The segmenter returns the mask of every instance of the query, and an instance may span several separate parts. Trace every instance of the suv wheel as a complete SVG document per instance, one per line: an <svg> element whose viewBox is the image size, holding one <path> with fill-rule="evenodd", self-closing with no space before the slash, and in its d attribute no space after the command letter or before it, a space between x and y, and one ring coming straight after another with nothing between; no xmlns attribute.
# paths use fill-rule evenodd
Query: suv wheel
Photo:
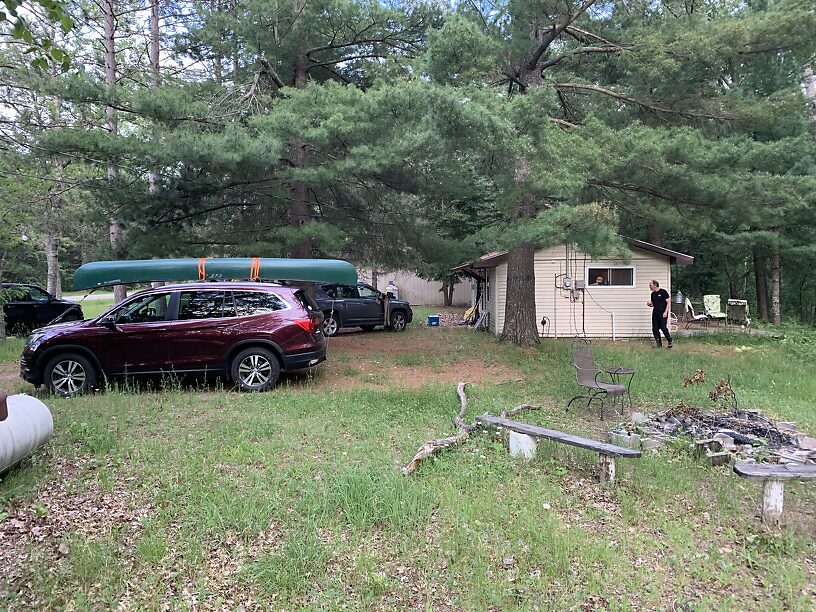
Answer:
<svg viewBox="0 0 816 612"><path fill-rule="evenodd" d="M390 316L390 329L394 331L404 331L407 325L406 316L403 311L393 311Z"/></svg>
<svg viewBox="0 0 816 612"><path fill-rule="evenodd" d="M233 359L230 371L232 379L242 391L264 391L274 386L278 379L280 372L280 364L276 356L270 350L260 347L252 347L242 351Z"/></svg>
<svg viewBox="0 0 816 612"><path fill-rule="evenodd" d="M324 320L322 324L322 329L325 336L330 337L336 336L339 332L341 328L341 322L339 316L335 313L329 312L324 314Z"/></svg>
<svg viewBox="0 0 816 612"><path fill-rule="evenodd" d="M97 376L95 368L87 358L79 354L71 353L67 353L57 356L50 360L44 369L44 380L47 390L51 393L64 397L69 397L86 393L92 390L96 384Z"/></svg>

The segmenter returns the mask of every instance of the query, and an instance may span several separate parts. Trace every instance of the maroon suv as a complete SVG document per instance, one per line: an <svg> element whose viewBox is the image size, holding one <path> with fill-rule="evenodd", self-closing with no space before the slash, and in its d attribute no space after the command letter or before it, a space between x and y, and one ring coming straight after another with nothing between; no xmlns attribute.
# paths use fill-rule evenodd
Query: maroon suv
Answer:
<svg viewBox="0 0 816 612"><path fill-rule="evenodd" d="M212 373L226 375L243 391L262 391L274 386L281 372L311 367L325 360L326 342L321 330L322 316L316 304L299 288L270 283L195 283L162 287L139 292L94 319L51 326L35 331L27 340L21 359L21 377L37 386L45 384L48 390L65 397L90 391L105 377L175 373Z"/></svg>

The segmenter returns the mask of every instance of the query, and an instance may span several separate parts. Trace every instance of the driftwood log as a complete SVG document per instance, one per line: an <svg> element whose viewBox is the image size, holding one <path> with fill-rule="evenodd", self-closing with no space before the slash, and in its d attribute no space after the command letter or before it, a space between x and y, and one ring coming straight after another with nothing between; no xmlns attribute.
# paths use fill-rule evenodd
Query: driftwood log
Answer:
<svg viewBox="0 0 816 612"><path fill-rule="evenodd" d="M467 406L467 398L464 390L468 383L463 381L458 383L456 390L460 400L460 407L453 419L454 426L458 428L458 432L452 436L432 440L427 442L420 447L412 460L402 470L403 474L408 475L414 472L424 460L435 455L448 448L456 446L468 438L473 431L485 427L480 423L475 422L470 424L465 423L464 416ZM503 411L500 416L505 417L512 416L528 409L536 411L539 407L526 404L522 404L508 411Z"/></svg>

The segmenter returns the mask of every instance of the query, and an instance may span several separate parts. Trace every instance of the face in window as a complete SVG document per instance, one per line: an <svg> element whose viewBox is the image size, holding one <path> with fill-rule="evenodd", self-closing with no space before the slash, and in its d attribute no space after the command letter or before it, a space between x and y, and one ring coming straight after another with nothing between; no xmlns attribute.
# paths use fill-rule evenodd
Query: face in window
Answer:
<svg viewBox="0 0 816 612"><path fill-rule="evenodd" d="M169 302L169 294L161 294L148 296L130 303L120 309L113 314L114 319L118 324L145 323L164 321L166 318Z"/></svg>

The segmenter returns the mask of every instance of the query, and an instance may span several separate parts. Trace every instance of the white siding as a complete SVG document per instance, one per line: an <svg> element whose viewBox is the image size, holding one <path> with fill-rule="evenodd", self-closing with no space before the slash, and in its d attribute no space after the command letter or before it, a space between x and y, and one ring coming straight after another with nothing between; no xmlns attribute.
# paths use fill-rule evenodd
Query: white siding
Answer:
<svg viewBox="0 0 816 612"><path fill-rule="evenodd" d="M427 281L408 271L398 271L394 272L378 272L377 290L385 292L389 281L394 280L399 290L399 297L414 305L440 305L444 303L444 297L441 291L442 283ZM465 281L455 285L452 302L456 306L466 306L472 302L470 283ZM359 269L359 277L362 282L371 282L372 275L370 269Z"/></svg>
<svg viewBox="0 0 816 612"><path fill-rule="evenodd" d="M651 336L651 309L646 306L650 291L648 287L650 280L655 279L671 294L670 263L668 257L636 248L632 249L630 263L608 258L594 260L582 253L571 253L569 273L574 281L583 280L587 285L586 291L576 293L582 300L572 301L570 292L556 288L556 276L567 273L566 247L561 246L535 251L536 317L542 335L565 337L585 334L590 337L613 337L612 313L615 321L615 338ZM634 287L590 286L585 276L588 267L631 265L634 269ZM496 307L496 326L492 325L493 315L491 313L491 330L498 334L503 330L507 266L506 261L496 268L491 280L496 279L496 294L500 302ZM541 319L546 316L550 324L542 332Z"/></svg>

